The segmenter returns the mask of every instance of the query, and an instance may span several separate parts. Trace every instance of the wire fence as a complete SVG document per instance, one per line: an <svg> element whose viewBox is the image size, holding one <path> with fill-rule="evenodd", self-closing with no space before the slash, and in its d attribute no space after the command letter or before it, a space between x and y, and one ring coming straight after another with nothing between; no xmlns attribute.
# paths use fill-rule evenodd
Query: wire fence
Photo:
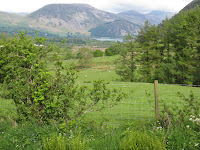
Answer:
<svg viewBox="0 0 200 150"><path fill-rule="evenodd" d="M93 115L89 115L91 120L95 118L97 120L108 121L105 123L115 125L120 125L126 123L133 123L131 122L142 120L146 122L147 121L154 121L156 120L155 105L155 97L154 84L148 83L129 83L127 84L113 84L109 85L115 88L121 88L121 90L128 93L128 97L124 99L115 106L113 108L109 108L97 113L93 113ZM173 106L177 106L181 107L185 104L184 100L180 97L180 94L182 94L186 97L189 98L190 94L193 93L196 99L200 100L200 90L199 85L193 86L186 86L182 84L178 85L177 83L176 85L170 84L158 84L158 90L159 108L159 112L160 114L163 110L164 104L170 107Z"/></svg>
<svg viewBox="0 0 200 150"><path fill-rule="evenodd" d="M113 84L109 84L108 87L113 88L120 89L121 92L127 93L128 96L120 101L117 105L111 106L107 106L109 107L100 111L88 112L84 114L87 119L102 122L116 126L126 123L131 123L138 120L151 121L155 121L155 106L154 83L130 83L124 84L117 83ZM189 97L192 91L194 95L200 101L200 85L192 86L188 86L168 84L158 84L159 109L160 114L163 109L163 105L164 103L169 106L173 106L176 105L181 107L184 103L183 99L178 95L181 95L177 93L182 93L185 97ZM1 97L0 102L0 116L12 115L16 115L16 111L15 106L12 100L2 99ZM88 87L93 85L91 83L87 83Z"/></svg>

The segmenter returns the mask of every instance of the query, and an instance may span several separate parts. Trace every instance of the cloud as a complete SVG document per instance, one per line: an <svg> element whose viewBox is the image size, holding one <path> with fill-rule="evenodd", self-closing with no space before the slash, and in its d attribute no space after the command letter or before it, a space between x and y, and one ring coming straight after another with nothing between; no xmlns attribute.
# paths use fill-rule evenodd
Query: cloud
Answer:
<svg viewBox="0 0 200 150"><path fill-rule="evenodd" d="M103 10L112 12L116 13L124 11L132 10L136 10L142 12L146 11L159 10L171 11L176 12L183 8L186 5L192 1L193 0L4 0L6 1L2 1L0 7L0 11L21 12L31 12L36 10L44 6L45 5L53 3L67 3L65 4L72 3L84 3L89 4L96 8Z"/></svg>
<svg viewBox="0 0 200 150"><path fill-rule="evenodd" d="M177 12L179 11L189 3L193 0L190 0L155 0L126 0L122 1L120 0L116 0L116 1L111 4L113 5L107 5L113 7L103 7L108 11L115 12L119 12L131 10L135 10L141 12L149 12L153 10L162 10L166 11Z"/></svg>

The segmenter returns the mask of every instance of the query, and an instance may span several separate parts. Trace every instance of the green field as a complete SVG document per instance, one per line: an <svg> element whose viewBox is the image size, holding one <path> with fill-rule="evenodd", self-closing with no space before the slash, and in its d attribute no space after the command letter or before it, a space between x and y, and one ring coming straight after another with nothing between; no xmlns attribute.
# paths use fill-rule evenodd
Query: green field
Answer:
<svg viewBox="0 0 200 150"><path fill-rule="evenodd" d="M154 83L120 82L120 78L113 69L114 67L113 62L118 56L112 57L106 57L94 58L92 64L90 68L79 70L77 84L84 85L91 87L94 80L102 79L109 82L108 87L112 89L117 89L122 92L127 93L127 97L121 100L117 105L111 106L106 106L109 107L100 111L88 112L83 115L90 120L96 120L97 122L104 119L106 124L118 125L131 122L134 120L146 120L148 121L155 120L155 116L154 109L155 105L154 100ZM163 102L170 106L175 104L179 105L183 105L183 100L181 100L177 93L179 92L184 94L187 98L192 90L196 97L200 97L200 91L198 87L194 87L186 86L175 85L159 84L159 93L160 111L162 110L162 106ZM1 114L8 115L13 116L11 117L16 117L15 107L12 100L0 99L0 110ZM69 64L75 60L67 60L69 61L64 61L64 63ZM3 89L0 90L3 91Z"/></svg>

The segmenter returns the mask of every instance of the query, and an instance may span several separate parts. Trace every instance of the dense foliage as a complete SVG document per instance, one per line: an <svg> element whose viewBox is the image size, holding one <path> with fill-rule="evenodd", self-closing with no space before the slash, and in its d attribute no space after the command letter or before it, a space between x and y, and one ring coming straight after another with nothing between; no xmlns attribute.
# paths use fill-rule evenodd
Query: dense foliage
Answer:
<svg viewBox="0 0 200 150"><path fill-rule="evenodd" d="M116 63L116 67L115 72L122 77L121 78L121 79L126 81L127 80L133 82L134 80L134 74L136 67L135 63L136 61L135 57L136 55L135 43L133 42L133 38L130 34L128 35L127 35L124 43L121 43L118 49L121 47L119 54L122 56L114 63Z"/></svg>
<svg viewBox="0 0 200 150"><path fill-rule="evenodd" d="M64 66L58 55L53 57L55 63L53 70L50 71L47 66L49 61L47 55L51 50L55 50L56 46L52 45L45 45L45 39L37 36L33 39L29 37L23 32L22 32L14 37L1 36L1 57L0 68L1 84L2 82L5 90L3 97L6 98L13 99L16 106L17 111L20 120L37 121L39 124L48 123L52 120L56 121L64 126L68 126L69 122L79 117L86 111L90 110L100 102L105 103L110 98L112 99L108 102L114 104L122 98L115 89L114 92L106 87L106 84L102 80L94 81L93 88L88 88L88 87L79 85L76 80L77 78L76 72L73 68ZM79 56L81 65L87 65L86 58L88 50L83 48ZM95 111L106 107L104 104L98 107L95 107Z"/></svg>
<svg viewBox="0 0 200 150"><path fill-rule="evenodd" d="M99 50L95 50L93 54L95 58L96 57L102 57L104 53L103 51Z"/></svg>
<svg viewBox="0 0 200 150"><path fill-rule="evenodd" d="M148 20L144 24L140 30L137 37L135 39L135 45L139 45L139 47L135 47L137 50L136 64L138 65L137 73L141 76L139 81L147 82L151 82L156 79L163 83L189 84L193 84L200 85L200 75L199 77L200 69L200 33L200 20L198 19L200 15L200 9L197 5L194 9L186 11L182 11L170 20L167 17L160 26L151 25ZM115 50L104 53L112 54L114 52L118 52L116 47ZM108 50L113 50L111 46Z"/></svg>

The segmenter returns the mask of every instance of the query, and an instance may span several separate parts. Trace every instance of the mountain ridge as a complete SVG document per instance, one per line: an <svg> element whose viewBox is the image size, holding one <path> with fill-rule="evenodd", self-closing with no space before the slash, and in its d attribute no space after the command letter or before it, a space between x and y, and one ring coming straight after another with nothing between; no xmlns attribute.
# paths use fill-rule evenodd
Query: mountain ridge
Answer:
<svg viewBox="0 0 200 150"><path fill-rule="evenodd" d="M121 37L125 33L130 32L131 27L134 31L131 33L136 34L142 23L144 21L149 18L145 15L140 13L133 10L129 12L136 15L131 16L131 14L128 16L123 15L123 12L119 14L112 13L100 10L90 5L86 4L49 4L27 15L19 15L13 14L8 14L12 16L13 20L12 19L8 20L0 14L0 20L3 20L0 24L3 22L7 22L9 24L21 27L28 28L39 29L53 32L62 36L67 36L73 34L83 34L87 36L91 36L89 30L97 28L100 26L109 27L105 24L109 22L114 26L119 29L117 33L125 29L128 31L122 33ZM151 16L152 22L157 20L156 16ZM120 26L120 24L126 25L127 27ZM115 20L120 20L120 23L118 22ZM112 31L108 28L109 32ZM136 18L135 20L132 18ZM128 23L128 21L132 23Z"/></svg>
<svg viewBox="0 0 200 150"><path fill-rule="evenodd" d="M182 9L181 11L186 11L192 9L196 6L199 5L200 7L200 0L194 0L191 2Z"/></svg>
<svg viewBox="0 0 200 150"><path fill-rule="evenodd" d="M134 10L130 10L128 11L127 11L119 13L119 15L120 15L129 19L130 19L130 21L141 25L147 20L149 20L150 23L153 24L157 25L163 21L166 17L166 16L170 18L174 15L175 15L175 13L162 11L153 11L149 13L145 14L138 12Z"/></svg>

